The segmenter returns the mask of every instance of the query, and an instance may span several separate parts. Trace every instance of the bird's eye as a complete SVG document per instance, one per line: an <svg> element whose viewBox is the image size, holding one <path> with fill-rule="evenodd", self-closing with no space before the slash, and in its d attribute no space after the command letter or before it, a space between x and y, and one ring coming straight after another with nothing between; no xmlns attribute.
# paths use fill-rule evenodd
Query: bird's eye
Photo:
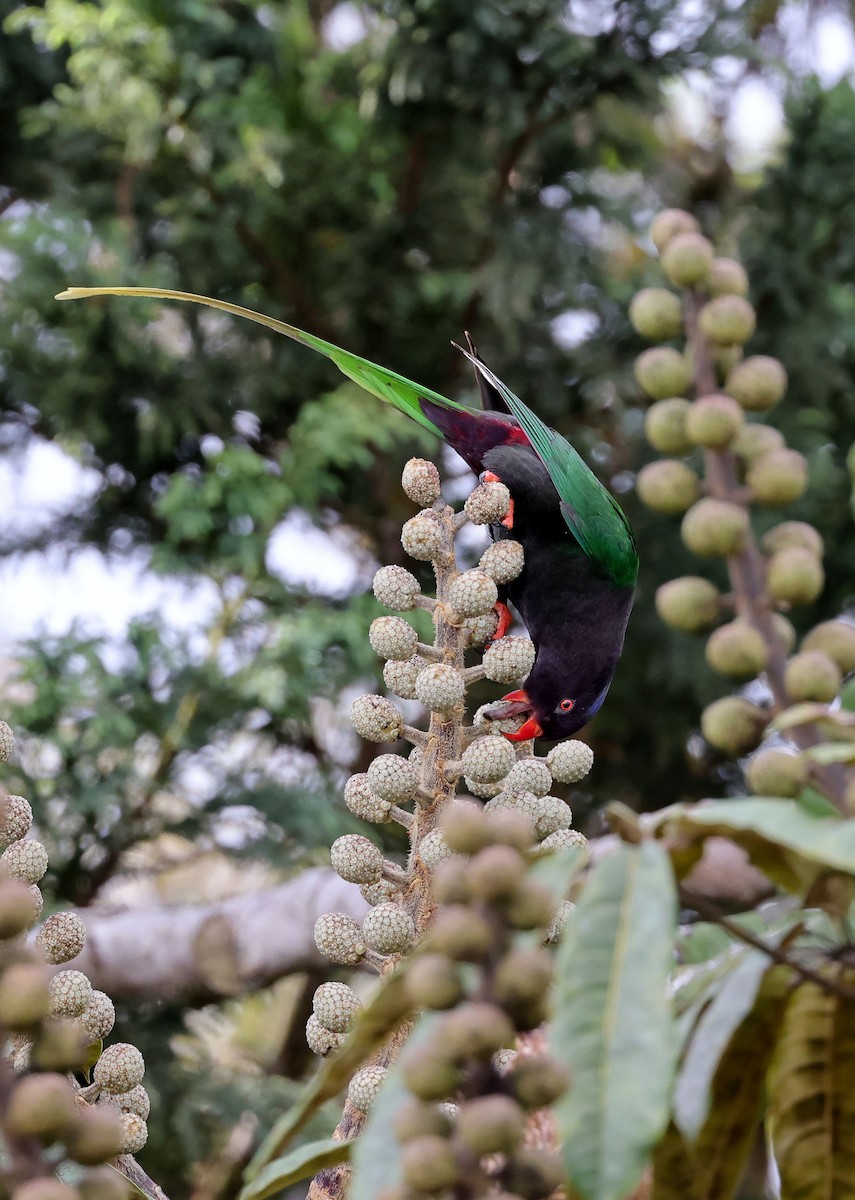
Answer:
<svg viewBox="0 0 855 1200"><path fill-rule="evenodd" d="M563 712L568 712L572 711L575 705L575 700L568 698L564 698L559 705L559 709Z"/></svg>

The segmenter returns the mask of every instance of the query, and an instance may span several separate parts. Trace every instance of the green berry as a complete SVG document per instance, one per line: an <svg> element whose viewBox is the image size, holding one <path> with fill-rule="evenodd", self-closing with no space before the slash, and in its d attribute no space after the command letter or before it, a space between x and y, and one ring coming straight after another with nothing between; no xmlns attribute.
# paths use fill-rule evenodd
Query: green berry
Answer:
<svg viewBox="0 0 855 1200"><path fill-rule="evenodd" d="M748 276L742 264L733 259L722 257L714 259L709 273L707 286L711 296L732 295L743 297L747 296L749 285Z"/></svg>
<svg viewBox="0 0 855 1200"><path fill-rule="evenodd" d="M701 723L702 734L710 745L728 755L738 757L752 750L758 745L769 718L758 707L741 697L730 696L713 702L702 712Z"/></svg>
<svg viewBox="0 0 855 1200"><path fill-rule="evenodd" d="M669 240L662 253L662 267L667 277L673 284L683 287L693 287L706 281L712 266L714 255L710 242L698 232L684 232L676 235Z"/></svg>
<svg viewBox="0 0 855 1200"><path fill-rule="evenodd" d="M734 555L742 549L749 529L749 519L745 509L734 503L708 498L704 498L695 503L686 514L681 525L681 536L688 549L703 557Z"/></svg>
<svg viewBox="0 0 855 1200"><path fill-rule="evenodd" d="M711 634L706 647L706 660L713 670L720 674L739 679L753 679L765 668L768 657L768 650L764 639L760 632L746 621L736 620L718 628Z"/></svg>
<svg viewBox="0 0 855 1200"><path fill-rule="evenodd" d="M826 654L819 650L805 650L790 659L786 665L785 681L788 692L794 701L811 701L823 703L829 703L836 698L841 686L841 673L836 663Z"/></svg>
<svg viewBox="0 0 855 1200"><path fill-rule="evenodd" d="M803 548L792 546L774 553L767 565L767 588L775 601L792 605L810 604L820 595L824 584L824 571L814 554Z"/></svg>
<svg viewBox="0 0 855 1200"><path fill-rule="evenodd" d="M694 445L715 449L724 448L730 444L744 422L743 410L731 397L721 394L710 394L700 398L691 405L686 416L686 435Z"/></svg>
<svg viewBox="0 0 855 1200"><path fill-rule="evenodd" d="M672 515L683 513L697 500L699 493L699 480L697 474L683 462L675 459L664 459L645 465L638 474L636 484L638 494L643 503L654 511Z"/></svg>
<svg viewBox="0 0 855 1200"><path fill-rule="evenodd" d="M660 254L664 251L669 242L679 234L697 232L699 227L696 219L688 212L678 209L665 209L654 218L650 230L650 235L653 242Z"/></svg>
<svg viewBox="0 0 855 1200"><path fill-rule="evenodd" d="M645 414L644 428L645 436L652 447L661 453L668 455L683 455L692 448L687 433L686 425L690 404L687 399L673 397L657 401Z"/></svg>
<svg viewBox="0 0 855 1200"><path fill-rule="evenodd" d="M679 297L666 289L658 288L645 288L636 294L629 306L629 318L636 331L649 340L660 342L669 340L678 336L682 329L682 311Z"/></svg>
<svg viewBox="0 0 855 1200"><path fill-rule="evenodd" d="M763 749L752 756L745 769L746 779L751 790L755 795L789 797L797 796L807 781L807 768L805 760L798 755L779 750Z"/></svg>
<svg viewBox="0 0 855 1200"><path fill-rule="evenodd" d="M655 597L656 610L663 621L673 628L688 632L698 632L710 626L718 617L720 609L720 598L717 588L709 581L701 577L686 576L673 580L658 587Z"/></svg>
<svg viewBox="0 0 855 1200"><path fill-rule="evenodd" d="M701 310L698 321L700 330L711 342L724 345L743 344L752 336L756 328L756 315L752 306L745 298L735 295L730 294L717 297L709 301Z"/></svg>
<svg viewBox="0 0 855 1200"><path fill-rule="evenodd" d="M635 378L641 390L656 401L678 396L691 385L691 368L685 357L676 350L666 347L654 347L642 353L635 362Z"/></svg>
<svg viewBox="0 0 855 1200"><path fill-rule="evenodd" d="M745 410L755 412L768 411L780 401L785 393L787 385L787 375L781 363L776 358L756 354L735 365L728 375L725 386L728 393L736 399Z"/></svg>

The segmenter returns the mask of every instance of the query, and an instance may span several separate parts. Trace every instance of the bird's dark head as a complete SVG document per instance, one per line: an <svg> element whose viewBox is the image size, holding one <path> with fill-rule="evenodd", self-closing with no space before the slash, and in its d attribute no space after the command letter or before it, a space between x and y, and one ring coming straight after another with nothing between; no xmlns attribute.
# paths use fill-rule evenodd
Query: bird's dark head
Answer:
<svg viewBox="0 0 855 1200"><path fill-rule="evenodd" d="M522 688L503 697L502 701L490 708L487 715L495 721L523 716L526 720L518 730L504 735L511 741L520 741L541 737L552 741L572 736L597 714L604 701L613 676L617 661L598 664L597 669L584 672L555 672L540 656Z"/></svg>

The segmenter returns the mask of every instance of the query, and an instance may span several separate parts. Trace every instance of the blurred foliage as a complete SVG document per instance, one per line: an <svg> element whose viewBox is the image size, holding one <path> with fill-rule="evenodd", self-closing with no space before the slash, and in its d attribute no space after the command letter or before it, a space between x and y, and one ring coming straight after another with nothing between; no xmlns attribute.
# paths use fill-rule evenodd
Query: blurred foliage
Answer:
<svg viewBox="0 0 855 1200"><path fill-rule="evenodd" d="M157 614L135 622L119 645L74 631L27 644L3 714L21 732L22 754L8 786L31 796L50 848L55 896L88 903L139 847L176 832L200 847L271 859L284 872L319 858L331 835L353 827L339 797L344 771L366 760L340 718L348 697L379 674L364 634L377 605L363 594L375 563L401 560L399 525L411 512L396 483L405 457L437 450L423 432L346 382L316 356L258 329L200 310L112 300L60 306L51 297L70 283L187 287L278 315L463 400L475 391L450 341L470 329L487 361L545 418L568 434L626 502L642 551L642 575L626 653L605 709L591 729L599 765L588 809L592 827L607 796L648 808L730 786L734 776L694 751L698 710L716 691L696 641L663 629L652 609L654 587L691 563L676 534L626 494L646 453L630 364L640 345L624 316L629 298L652 271L643 229L661 203L690 203L725 250L742 245L761 322L756 347L782 357L793 381L779 418L791 444L811 457L814 487L797 514L817 521L829 542L829 592L811 617L838 612L849 595L843 573L853 537L843 456L851 440L853 212L847 198L847 150L855 133L855 94L788 79L787 150L763 179L734 174L719 123L699 146L662 116L663 84L735 59L750 74L775 50L776 3L689 11L676 0L590 5L544 0L369 0L337 5L324 0L171 0L48 0L36 6L0 0L0 247L0 449L18 461L34 439L51 439L101 478L97 494L37 531L0 531L3 553L93 545L115 556L141 552L154 570L195 590L199 628L176 632ZM342 545L356 561L355 579L332 594L292 583L305 565L272 554L286 516ZM212 1153L240 1104L219 1105L204 1069L158 1085L154 1050L154 1087L163 1086L165 1132L178 1106L209 1105L214 1117L196 1122L200 1156ZM178 1029L177 1015L148 1011L137 1023L155 1047ZM176 1163L159 1182L177 1196L189 1188Z"/></svg>

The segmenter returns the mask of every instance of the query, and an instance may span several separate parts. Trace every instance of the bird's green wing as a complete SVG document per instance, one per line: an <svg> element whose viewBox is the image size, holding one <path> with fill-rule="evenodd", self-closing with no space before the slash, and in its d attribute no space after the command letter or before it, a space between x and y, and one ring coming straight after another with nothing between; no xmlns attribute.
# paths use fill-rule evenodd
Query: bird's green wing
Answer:
<svg viewBox="0 0 855 1200"><path fill-rule="evenodd" d="M518 420L532 447L547 469L561 500L561 512L570 530L586 554L618 585L634 586L638 572L638 557L631 529L621 508L568 441L543 423L526 405L483 364L473 359L477 367L499 391L511 412Z"/></svg>
<svg viewBox="0 0 855 1200"><path fill-rule="evenodd" d="M354 381L370 393L386 401L437 435L442 436L440 431L424 414L419 404L419 398L427 398L446 407L458 409L462 406L402 376L288 324L232 303L200 295L167 289L135 287L71 287L60 293L56 298L62 300L106 295L155 298L196 303L249 319L309 347L330 359L343 374Z"/></svg>

